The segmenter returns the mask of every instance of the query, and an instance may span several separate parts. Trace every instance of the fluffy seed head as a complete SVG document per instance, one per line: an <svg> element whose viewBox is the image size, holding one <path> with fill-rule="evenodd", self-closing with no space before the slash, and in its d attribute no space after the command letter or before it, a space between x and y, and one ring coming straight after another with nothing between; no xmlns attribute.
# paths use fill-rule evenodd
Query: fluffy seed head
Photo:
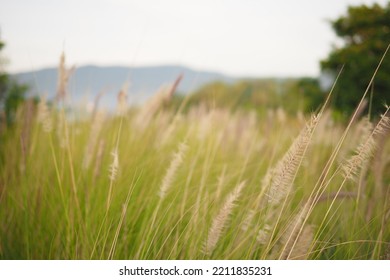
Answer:
<svg viewBox="0 0 390 280"><path fill-rule="evenodd" d="M67 89L68 81L70 76L74 70L74 67L67 69L65 63L65 54L66 53L62 52L58 69L58 74L57 91L56 100L58 101L60 100L64 100L67 94Z"/></svg>
<svg viewBox="0 0 390 280"><path fill-rule="evenodd" d="M346 163L343 167L344 177L347 179L355 180L359 174L359 170L366 164L373 154L375 150L376 146L376 136L385 133L390 127L390 118L383 115L378 123L375 127L371 134L367 136L365 141L364 141L357 147L356 152Z"/></svg>
<svg viewBox="0 0 390 280"><path fill-rule="evenodd" d="M44 97L41 97L38 106L38 114L37 119L39 123L41 123L45 132L49 133L51 132L53 128L53 124L52 120L46 101L46 96L42 96Z"/></svg>
<svg viewBox="0 0 390 280"><path fill-rule="evenodd" d="M311 201L309 201L303 206L288 226L285 232L281 238L281 241L284 246L283 250L281 254L281 258L284 259L290 258L291 253L294 249L296 244L295 240L301 236L298 236L301 227L305 219L309 213L310 205L311 205Z"/></svg>
<svg viewBox="0 0 390 280"><path fill-rule="evenodd" d="M295 245L290 254L289 259L294 259L299 260L297 259L303 260L308 259L308 258L313 241L314 237L314 230L312 225L305 225Z"/></svg>
<svg viewBox="0 0 390 280"><path fill-rule="evenodd" d="M265 245L267 243L270 236L271 226L267 224L265 224L264 227L259 230L257 236L257 240L260 244Z"/></svg>
<svg viewBox="0 0 390 280"><path fill-rule="evenodd" d="M183 158L186 151L188 147L185 143L181 143L179 146L178 151L174 154L171 162L167 170L160 187L159 195L161 199L165 198L166 195L168 191L172 184L173 180L178 168L181 164L183 162Z"/></svg>
<svg viewBox="0 0 390 280"><path fill-rule="evenodd" d="M273 205L277 205L289 192L291 186L295 177L295 175L299 167L304 156L306 150L310 142L314 129L318 122L318 116L313 116L310 121L295 140L287 152L279 162L273 172L272 179L270 183L269 198L269 203Z"/></svg>
<svg viewBox="0 0 390 280"><path fill-rule="evenodd" d="M220 210L218 214L214 219L211 227L208 234L208 237L204 245L203 252L209 255L214 251L216 245L219 240L223 230L225 227L229 217L234 207L234 202L238 199L245 184L245 182L241 182L229 195L226 200L224 204Z"/></svg>
<svg viewBox="0 0 390 280"><path fill-rule="evenodd" d="M119 166L119 159L117 147L111 154L113 158L113 160L111 164L109 169L110 177L109 177L111 181L115 181L116 179Z"/></svg>

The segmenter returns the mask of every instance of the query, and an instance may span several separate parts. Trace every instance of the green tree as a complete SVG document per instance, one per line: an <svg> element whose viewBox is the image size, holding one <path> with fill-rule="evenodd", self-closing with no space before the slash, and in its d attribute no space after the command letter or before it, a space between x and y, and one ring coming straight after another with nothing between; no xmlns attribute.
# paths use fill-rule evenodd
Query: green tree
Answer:
<svg viewBox="0 0 390 280"><path fill-rule="evenodd" d="M324 101L325 96L320 86L318 78L305 77L297 80L294 80L287 84L287 88L284 96L283 97L283 105L288 112L292 113L296 113L297 110L309 113L315 112L316 110L320 108Z"/></svg>
<svg viewBox="0 0 390 280"><path fill-rule="evenodd" d="M9 78L7 74L3 71L2 72L1 64L0 66L0 106L3 105L3 104L7 90ZM4 48L4 44L1 40L0 43L0 51ZM2 109L1 106L0 109Z"/></svg>
<svg viewBox="0 0 390 280"><path fill-rule="evenodd" d="M323 71L331 71L335 76L343 64L345 67L334 93L332 103L336 109L343 113L350 114L357 106L376 68L390 41L390 2L385 8L377 4L370 6L365 5L354 7L349 7L347 14L331 22L334 30L344 43L342 47L334 47L329 56L326 60L321 61L321 67ZM374 115L383 111L383 104L390 102L390 54L385 58L371 88L368 103L366 110L370 110Z"/></svg>
<svg viewBox="0 0 390 280"><path fill-rule="evenodd" d="M0 67L0 124L6 122L9 126L14 120L15 114L19 105L23 102L25 93L27 90L27 86L19 84L14 80ZM4 42L0 41L0 52L5 46Z"/></svg>

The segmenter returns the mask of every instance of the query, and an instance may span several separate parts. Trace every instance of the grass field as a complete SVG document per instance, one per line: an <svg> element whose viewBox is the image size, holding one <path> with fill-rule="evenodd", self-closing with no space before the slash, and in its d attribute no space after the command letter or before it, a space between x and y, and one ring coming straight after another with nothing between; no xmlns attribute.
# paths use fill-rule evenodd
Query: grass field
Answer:
<svg viewBox="0 0 390 280"><path fill-rule="evenodd" d="M74 122L61 104L49 107L43 98L37 106L27 101L18 111L15 124L3 131L1 138L0 187L0 259L385 259L390 257L390 145L387 132L390 122L386 116L371 122L366 118L352 118L349 125L333 122L330 110L322 110L311 116L289 116L282 110L268 110L266 114L259 115L254 112L195 106L184 113L180 110L164 109L163 103L169 102L169 94L162 92L140 108L126 108L124 95L119 95L118 111L113 115L97 110L87 117ZM386 115L389 108L383 108Z"/></svg>

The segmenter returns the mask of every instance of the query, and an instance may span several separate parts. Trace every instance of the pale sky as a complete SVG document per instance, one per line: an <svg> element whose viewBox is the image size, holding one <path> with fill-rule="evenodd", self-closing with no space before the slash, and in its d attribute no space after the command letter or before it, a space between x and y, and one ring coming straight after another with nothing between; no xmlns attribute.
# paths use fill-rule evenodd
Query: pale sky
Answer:
<svg viewBox="0 0 390 280"><path fill-rule="evenodd" d="M0 17L1 37L6 43L6 48L2 55L8 59L7 71L11 72L35 70L44 67L57 65L61 51L65 50L68 64L79 66L86 64L135 66L173 64L178 64L201 70L218 71L233 76L298 76L307 75L314 76L319 74L319 61L327 56L333 43L337 41L328 21L345 13L348 5L371 4L375 2L384 5L389 1L351 0L267 0L110 0L0 0Z"/></svg>

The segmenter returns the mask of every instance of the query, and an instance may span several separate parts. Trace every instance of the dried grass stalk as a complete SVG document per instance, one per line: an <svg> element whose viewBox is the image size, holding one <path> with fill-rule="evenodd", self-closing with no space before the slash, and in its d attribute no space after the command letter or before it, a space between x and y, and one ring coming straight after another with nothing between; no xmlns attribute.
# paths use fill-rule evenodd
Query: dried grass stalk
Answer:
<svg viewBox="0 0 390 280"><path fill-rule="evenodd" d="M314 236L314 230L312 225L305 225L303 229L301 234L300 234L296 243L290 254L289 259L304 260L308 259L313 242Z"/></svg>
<svg viewBox="0 0 390 280"><path fill-rule="evenodd" d="M66 68L65 61L65 54L63 51L61 54L59 67L58 68L58 77L57 88L56 101L66 100L65 99L67 95L68 90L67 89L69 79L75 68L73 67L69 69Z"/></svg>
<svg viewBox="0 0 390 280"><path fill-rule="evenodd" d="M290 224L288 226L285 232L282 236L281 239L281 243L284 244L283 249L280 256L281 259L289 259L297 243L296 240L301 236L300 231L301 227L307 216L311 205L310 199L292 220Z"/></svg>
<svg viewBox="0 0 390 280"><path fill-rule="evenodd" d="M218 214L214 219L211 227L209 231L208 236L203 248L204 254L211 255L215 248L221 236L222 232L225 227L229 217L235 205L235 201L238 199L245 184L245 182L241 182L229 195L226 200L224 204L220 210Z"/></svg>
<svg viewBox="0 0 390 280"><path fill-rule="evenodd" d="M93 158L96 147L101 129L104 122L105 117L105 113L103 112L100 112L96 113L93 120L92 121L91 129L89 137L86 148L85 149L83 161L83 169L88 169Z"/></svg>
<svg viewBox="0 0 390 280"><path fill-rule="evenodd" d="M278 163L275 168L273 172L269 190L268 201L271 205L275 205L279 204L281 200L285 198L289 193L297 172L311 139L314 130L318 122L319 116L312 116L311 120L306 126L290 147L288 151Z"/></svg>
<svg viewBox="0 0 390 280"><path fill-rule="evenodd" d="M37 117L38 123L42 124L43 129L46 133L50 133L52 131L53 127L53 123L51 115L49 109L47 105L46 99L46 95L45 94L42 98L41 96L38 106L38 113Z"/></svg>
<svg viewBox="0 0 390 280"><path fill-rule="evenodd" d="M126 82L123 87L120 91L117 96L117 115L120 116L124 116L127 110L127 99L128 85Z"/></svg>
<svg viewBox="0 0 390 280"><path fill-rule="evenodd" d="M119 159L118 150L116 147L115 150L111 153L113 160L109 168L109 177L111 182L115 181L117 177L117 174L119 166Z"/></svg>
<svg viewBox="0 0 390 280"><path fill-rule="evenodd" d="M375 150L376 146L376 138L381 135L385 133L390 127L390 118L385 115L382 115L381 119L375 127L371 134L366 138L366 140L357 147L356 152L346 163L343 167L344 177L347 179L356 180L359 174L361 169L366 165L373 154ZM385 112L387 113L389 109Z"/></svg>
<svg viewBox="0 0 390 280"><path fill-rule="evenodd" d="M172 160L167 170L160 187L159 195L161 199L164 199L168 191L172 185L172 183L179 167L183 161L183 158L186 151L188 147L185 143L180 143L178 150L173 156Z"/></svg>

